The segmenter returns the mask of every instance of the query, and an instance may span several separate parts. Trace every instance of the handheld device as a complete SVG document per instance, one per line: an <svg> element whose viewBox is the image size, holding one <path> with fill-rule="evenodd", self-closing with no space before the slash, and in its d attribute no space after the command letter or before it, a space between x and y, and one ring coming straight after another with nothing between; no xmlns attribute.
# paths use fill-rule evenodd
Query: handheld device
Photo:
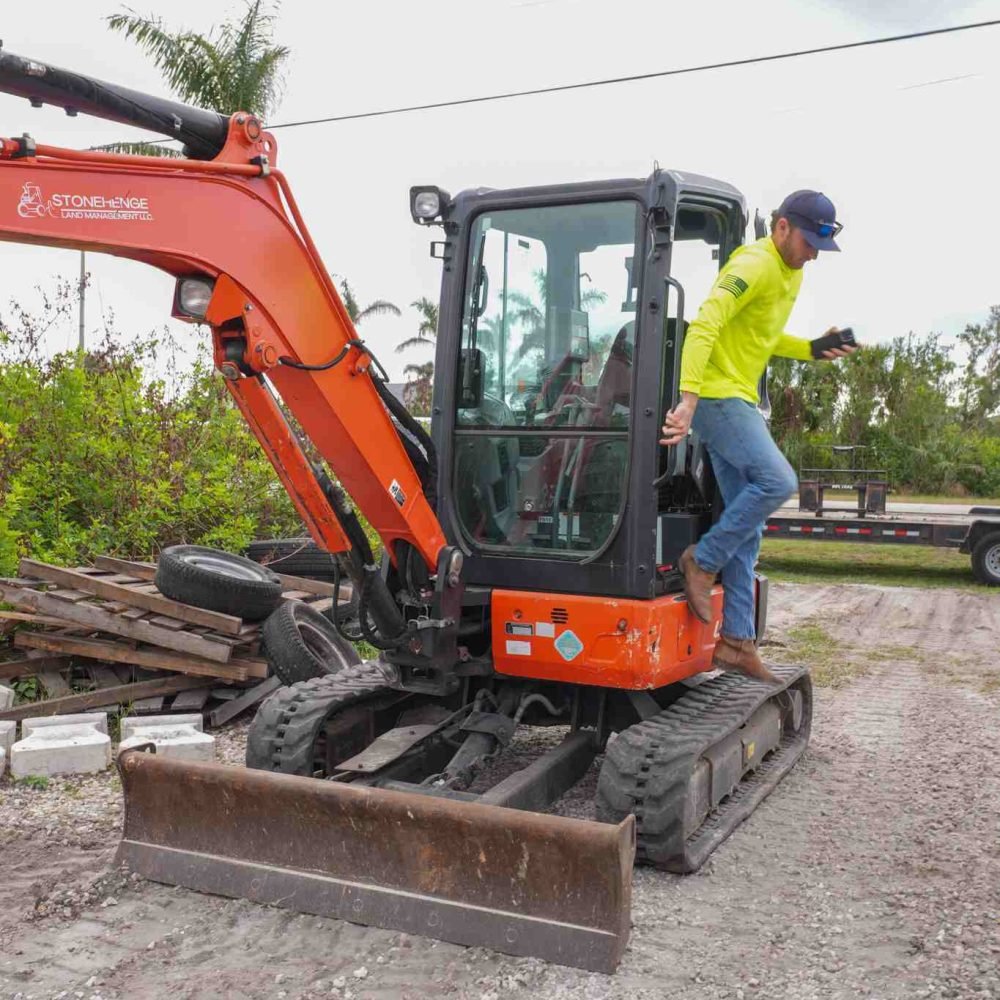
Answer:
<svg viewBox="0 0 1000 1000"><path fill-rule="evenodd" d="M821 358L824 352L833 349L857 346L853 333L853 329L849 327L834 332L815 339L810 342L812 357L816 359Z"/></svg>

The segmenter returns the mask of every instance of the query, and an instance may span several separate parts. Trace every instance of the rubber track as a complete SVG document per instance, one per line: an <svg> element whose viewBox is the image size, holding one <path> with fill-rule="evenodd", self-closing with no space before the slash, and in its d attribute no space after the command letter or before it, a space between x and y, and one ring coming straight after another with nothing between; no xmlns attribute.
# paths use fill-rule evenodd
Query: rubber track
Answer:
<svg viewBox="0 0 1000 1000"><path fill-rule="evenodd" d="M684 817L688 785L695 766L704 751L743 725L760 705L808 673L802 666L771 666L784 683L782 689L729 672L694 688L656 716L627 728L609 745L598 783L597 802L598 818L617 822L630 812L636 816L637 860L678 872L696 871L718 845L739 825L787 772L808 743L811 707L806 703L801 731L787 737L757 770L747 775L729 798L711 814L693 835L685 838Z"/></svg>
<svg viewBox="0 0 1000 1000"><path fill-rule="evenodd" d="M252 768L309 776L314 774L314 746L327 719L336 712L371 699L392 689L386 688L384 675L377 666L364 663L353 666L346 666L336 673L309 679L278 690L259 709L251 725L247 740L246 765Z"/></svg>

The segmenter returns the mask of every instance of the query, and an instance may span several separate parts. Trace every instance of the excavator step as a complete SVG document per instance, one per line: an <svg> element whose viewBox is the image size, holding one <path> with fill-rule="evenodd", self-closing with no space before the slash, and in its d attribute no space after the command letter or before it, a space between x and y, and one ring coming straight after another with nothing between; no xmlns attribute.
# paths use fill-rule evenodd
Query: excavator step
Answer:
<svg viewBox="0 0 1000 1000"><path fill-rule="evenodd" d="M203 891L504 952L607 973L616 969L629 936L632 870L635 848L635 823L631 815L613 825L267 771L179 761L137 750L118 755L125 800L124 833L116 860L152 880Z"/></svg>
<svg viewBox="0 0 1000 1000"><path fill-rule="evenodd" d="M618 822L631 813L637 819L637 860L681 874L698 870L717 847L744 821L788 772L808 745L812 710L812 681L804 666L770 666L781 680L781 687L725 673L694 688L660 713L623 731L609 745L598 783L597 815L607 822Z"/></svg>

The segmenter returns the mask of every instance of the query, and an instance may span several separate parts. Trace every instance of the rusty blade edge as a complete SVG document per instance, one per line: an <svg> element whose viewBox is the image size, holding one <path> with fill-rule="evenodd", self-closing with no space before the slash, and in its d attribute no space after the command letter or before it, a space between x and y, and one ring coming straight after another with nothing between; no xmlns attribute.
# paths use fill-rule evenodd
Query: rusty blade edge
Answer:
<svg viewBox="0 0 1000 1000"><path fill-rule="evenodd" d="M629 912L635 824L631 817L617 825L373 788L363 788L273 772L182 761L129 751L118 759L125 802L124 839L200 854L230 858L463 901L468 904L509 909L508 901L532 914L562 922L617 930Z"/></svg>
<svg viewBox="0 0 1000 1000"><path fill-rule="evenodd" d="M468 946L483 946L513 955L541 957L547 961L597 972L610 973L617 969L628 938L629 923L626 916L621 933L481 906L329 876L123 839L115 861L154 881L323 916L337 917L356 923L427 936Z"/></svg>

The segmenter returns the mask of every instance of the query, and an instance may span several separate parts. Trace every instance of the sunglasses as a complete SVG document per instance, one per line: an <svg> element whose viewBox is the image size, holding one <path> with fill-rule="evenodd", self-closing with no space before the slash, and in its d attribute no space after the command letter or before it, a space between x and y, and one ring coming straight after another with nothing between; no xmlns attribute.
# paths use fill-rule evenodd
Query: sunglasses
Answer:
<svg viewBox="0 0 1000 1000"><path fill-rule="evenodd" d="M841 232L843 228L842 224L835 222L831 223L825 222L819 222L791 212L790 216L800 228L804 228L815 233L822 238L828 238L836 236Z"/></svg>
<svg viewBox="0 0 1000 1000"><path fill-rule="evenodd" d="M843 225L837 222L832 223L820 222L815 224L815 231L821 238L829 238L837 235L842 231Z"/></svg>

